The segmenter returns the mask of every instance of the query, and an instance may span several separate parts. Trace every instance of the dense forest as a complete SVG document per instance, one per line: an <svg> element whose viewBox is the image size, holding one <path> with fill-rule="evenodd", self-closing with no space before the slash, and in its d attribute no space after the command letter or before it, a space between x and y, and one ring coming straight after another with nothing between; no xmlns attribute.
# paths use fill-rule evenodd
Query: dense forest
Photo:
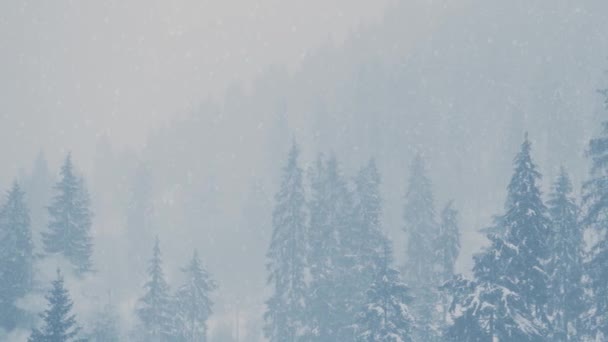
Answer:
<svg viewBox="0 0 608 342"><path fill-rule="evenodd" d="M343 174L337 156L320 154L307 170L303 170L299 146L294 138L281 172L272 215L272 233L267 253L267 274L272 293L266 300L264 336L270 341L601 341L608 335L607 269L608 237L605 216L608 211L607 175L608 120L601 135L589 141L590 177L583 185L582 198L575 198L569 175L564 166L545 197L540 188L541 173L532 156L532 143L527 133L515 158L504 204L504 211L496 214L493 224L483 230L491 243L475 256L471 277L454 272L461 245L457 204L451 201L438 211L434 198L432 185L422 153L412 160L403 205L402 233L408 236L403 265L395 262L392 242L382 224L381 174L373 158L351 178ZM28 342L61 341L206 341L216 283L195 250L190 260L184 261L182 283L168 284L164 274L160 239L155 237L146 268L148 278L133 309L138 322L125 331L109 293L106 304L97 308L97 316L83 325L72 311L73 304L63 272L70 274L70 281L81 281L97 271L91 257L96 244L91 234L93 216L85 177L76 170L69 153L52 188L45 230L35 239L27 195L17 180L7 192L0 211L1 253L0 271L1 301L0 321L4 330L31 329ZM144 203L137 203L139 215L132 216L127 245L139 243L146 233L149 210ZM53 259L60 265L51 284L39 283L35 274L48 265L46 259ZM22 306L22 299L42 294L48 303L45 310L37 314Z"/></svg>

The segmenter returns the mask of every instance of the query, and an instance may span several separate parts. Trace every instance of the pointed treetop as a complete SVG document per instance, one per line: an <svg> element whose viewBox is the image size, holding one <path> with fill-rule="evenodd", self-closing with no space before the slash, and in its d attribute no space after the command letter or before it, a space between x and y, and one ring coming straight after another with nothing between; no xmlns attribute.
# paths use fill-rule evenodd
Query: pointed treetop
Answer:
<svg viewBox="0 0 608 342"><path fill-rule="evenodd" d="M71 152L68 152L68 153L61 168L61 175L65 178L71 178L74 176L73 167L72 157Z"/></svg>
<svg viewBox="0 0 608 342"><path fill-rule="evenodd" d="M75 340L80 341L77 337L81 330L76 321L76 316L71 313L73 304L68 291L64 286L64 279L58 267L57 272L57 278L52 283L52 287L46 297L48 301L48 308L40 315L44 322L44 326L40 329L34 329L28 340L30 342L38 342L57 341L66 342Z"/></svg>
<svg viewBox="0 0 608 342"><path fill-rule="evenodd" d="M380 175L375 160L372 156L369 160L366 165L361 168L356 178L357 182L367 181L368 182L370 181L380 183Z"/></svg>
<svg viewBox="0 0 608 342"><path fill-rule="evenodd" d="M422 186L424 188L431 187L430 180L427 175L428 173L426 162L422 154L418 153L413 159L410 165L409 186L411 191L414 188L418 188L418 186Z"/></svg>
<svg viewBox="0 0 608 342"><path fill-rule="evenodd" d="M297 164L297 160L299 156L300 152L299 146L297 144L294 137L294 139L288 155L288 161L287 168L291 168L296 166Z"/></svg>
<svg viewBox="0 0 608 342"><path fill-rule="evenodd" d="M20 200L24 197L25 193L21 190L21 187L18 181L15 179L13 182L10 190L8 190L7 195L8 199L15 199Z"/></svg>
<svg viewBox="0 0 608 342"><path fill-rule="evenodd" d="M531 147L531 141L530 143L528 132L525 132L524 136L524 140L521 146L521 150L520 154L523 155L530 155Z"/></svg>
<svg viewBox="0 0 608 342"><path fill-rule="evenodd" d="M557 179L554 185L554 189L557 193L564 194L570 194L573 190L572 184L570 178L566 169L563 165L562 167L561 165L559 174Z"/></svg>
<svg viewBox="0 0 608 342"><path fill-rule="evenodd" d="M531 157L531 144L526 133L525 138L520 150L514 158L514 172L512 177L508 186L508 193L507 200L505 204L507 211L526 197L532 195L535 202L541 206L540 191L537 183L542 177Z"/></svg>

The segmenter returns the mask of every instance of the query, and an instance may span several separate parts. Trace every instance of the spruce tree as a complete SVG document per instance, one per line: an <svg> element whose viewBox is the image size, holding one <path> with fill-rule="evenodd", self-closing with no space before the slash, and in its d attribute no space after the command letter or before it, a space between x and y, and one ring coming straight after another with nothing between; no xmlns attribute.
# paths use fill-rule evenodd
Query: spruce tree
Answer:
<svg viewBox="0 0 608 342"><path fill-rule="evenodd" d="M307 326L308 340L321 341L353 340L353 335L352 325L355 319L357 306L353 306L352 294L355 287L353 268L356 264L354 249L355 245L352 237L353 221L352 214L353 210L352 195L340 171L336 158L332 156L326 161L319 157L316 169L312 173L312 198L310 204L309 250L308 259L312 279L309 288L309 305L307 309Z"/></svg>
<svg viewBox="0 0 608 342"><path fill-rule="evenodd" d="M7 330L14 328L20 315L20 311L15 305L15 301L29 292L32 288L34 255L30 226L29 212L25 202L24 194L16 181L6 196L6 202L0 209L0 324Z"/></svg>
<svg viewBox="0 0 608 342"><path fill-rule="evenodd" d="M140 320L143 324L145 340L154 342L169 341L173 338L175 334L172 297L170 293L169 286L165 280L162 268L161 252L158 238L156 238L153 250L153 255L150 261L148 271L149 279L144 286L146 292L139 300L137 310L137 314Z"/></svg>
<svg viewBox="0 0 608 342"><path fill-rule="evenodd" d="M404 277L410 284L415 301L412 306L413 312L419 319L415 334L418 340L434 341L438 336L438 329L439 317L435 308L439 304L440 298L438 289L441 284L439 277L440 268L437 262L435 240L439 232L439 224L437 223L431 182L427 175L426 167L422 157L418 154L411 165L409 181L404 212L404 230L408 237L404 270Z"/></svg>
<svg viewBox="0 0 608 342"><path fill-rule="evenodd" d="M64 286L64 280L59 270L57 270L57 279L52 282L52 288L46 298L50 306L40 315L44 323L42 329L34 329L29 337L28 342L60 342L83 341L83 339L79 339L78 336L81 330L76 321L76 316L71 313L73 305L72 301L67 290Z"/></svg>
<svg viewBox="0 0 608 342"><path fill-rule="evenodd" d="M50 220L48 226L48 232L43 233L43 241L46 254L60 254L70 261L77 273L81 274L92 271L92 263L91 259L93 246L91 237L92 213L90 209L90 198L83 179L78 177L75 173L70 154L68 154L60 171L61 179L55 186L55 195L51 204L48 208Z"/></svg>
<svg viewBox="0 0 608 342"><path fill-rule="evenodd" d="M448 333L454 340L473 341L482 333L500 341L542 341L546 339L548 319L547 311L549 278L546 268L550 256L548 246L551 237L546 208L542 201L540 191L537 184L541 176L530 156L531 146L527 136L515 160L515 170L508 188L507 211L499 221L502 226L498 228L505 233L490 233L488 237L491 243L481 254L476 256L473 271L475 280L465 286L456 286L458 295L452 309L459 308L453 325L448 329ZM473 335L458 336L458 333L472 333ZM469 292L463 291L468 288Z"/></svg>
<svg viewBox="0 0 608 342"><path fill-rule="evenodd" d="M305 268L306 262L306 228L305 197L303 185L303 173L298 164L299 149L294 142L289 153L287 164L283 169L282 181L279 192L275 195L275 208L273 214L273 231L270 246L267 254L268 262L267 266L269 273L268 282L272 285L274 292L267 302L265 334L269 341L274 342L284 341L289 342L297 341L304 330L303 316L306 298Z"/></svg>
<svg viewBox="0 0 608 342"><path fill-rule="evenodd" d="M553 337L555 341L575 341L579 339L576 334L580 326L579 319L584 309L584 293L582 284L584 247L583 232L579 224L579 209L572 196L572 186L566 171L562 168L559 176L554 184L548 205L551 219L551 225L553 232L550 246L552 257L548 268L551 278L551 290L550 307L554 318L553 325L554 333Z"/></svg>
<svg viewBox="0 0 608 342"><path fill-rule="evenodd" d="M451 316L452 323L446 327L443 333L443 340L449 342L485 342L492 341L490 330L488 326L493 324L491 317L492 317L494 307L488 301L487 291L479 284L474 281L468 280L461 275L457 275L445 283L441 288L451 299L448 311Z"/></svg>
<svg viewBox="0 0 608 342"><path fill-rule="evenodd" d="M366 294L374 282L378 280L378 274L385 269L386 257L387 257L385 249L389 242L383 231L381 220L382 216L382 201L380 193L380 187L381 179L375 162L372 158L359 172L355 178L353 226L350 236L352 240L352 247L350 252L353 256L353 263L346 270L350 275L351 280L346 280L352 284L349 290L350 306L356 308L361 307L366 301ZM389 253L388 257L393 258Z"/></svg>
<svg viewBox="0 0 608 342"><path fill-rule="evenodd" d="M596 237L589 254L589 259L585 265L589 279L589 289L593 298L587 311L594 313L585 321L585 333L598 341L608 338L608 285L608 266L608 218L608 165L606 161L608 157L608 121L602 124L603 128L600 136L592 139L589 144L588 154L591 160L590 179L583 186L583 206L585 210L583 220L584 225L589 228L595 233ZM606 92L606 103L608 109L608 92Z"/></svg>
<svg viewBox="0 0 608 342"><path fill-rule="evenodd" d="M454 299L450 309L453 316L453 323L444 331L444 340L452 342L524 341L533 342L548 341L545 337L546 332L541 322L536 319L531 312L530 308L519 294L502 285L483 280L470 281L460 277L456 277L445 285L445 289L451 293ZM476 260L476 266L483 267L484 263Z"/></svg>
<svg viewBox="0 0 608 342"><path fill-rule="evenodd" d="M186 276L186 281L178 290L176 294L176 312L177 330L181 340L188 342L203 342L207 341L207 337L208 327L207 322L212 312L213 303L210 297L211 293L218 287L207 271L202 265L197 252L195 251L191 260L187 267L183 270Z"/></svg>
<svg viewBox="0 0 608 342"><path fill-rule="evenodd" d="M412 299L408 288L399 278L399 272L390 266L392 254L388 241L385 241L384 254L378 261L379 268L376 273L374 280L366 294L366 300L362 311L359 315L357 341L366 342L386 341L391 342L413 342L412 332L414 325L414 320L410 314L408 306Z"/></svg>
<svg viewBox="0 0 608 342"><path fill-rule="evenodd" d="M544 307L547 303L549 281L545 266L550 257L549 242L552 237L547 209L542 200L540 190L537 184L540 180L541 176L531 158L531 144L527 135L515 160L515 167L513 176L508 186L507 213L500 219L505 233L504 242L516 246L517 252L513 259L503 258L506 263L500 265L506 267L510 274L505 274L518 292L525 296L526 302L532 305L536 314L539 319L545 320Z"/></svg>
<svg viewBox="0 0 608 342"><path fill-rule="evenodd" d="M374 160L372 159L359 172L355 180L355 185L354 226L351 236L354 246L353 251L356 257L356 262L358 270L359 290L356 292L364 293L372 282L378 271L384 267L382 262L385 251L384 250L387 238L384 234L381 221L382 215L382 201L380 193L380 185L381 179Z"/></svg>

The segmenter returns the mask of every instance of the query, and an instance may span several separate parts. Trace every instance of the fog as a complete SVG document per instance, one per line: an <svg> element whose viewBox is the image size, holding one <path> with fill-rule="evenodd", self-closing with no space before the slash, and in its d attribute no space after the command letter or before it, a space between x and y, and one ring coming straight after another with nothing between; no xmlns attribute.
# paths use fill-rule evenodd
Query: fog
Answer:
<svg viewBox="0 0 608 342"><path fill-rule="evenodd" d="M381 178L382 225L392 242L397 266L405 262L408 235L403 232L403 215L411 161L419 154L426 160L437 212L451 199L459 212L462 245L455 270L470 276L474 255L489 243L480 231L494 224L493 217L503 213L514 158L527 132L532 143L532 156L543 176L540 189L545 196L562 166L569 170L577 196L590 171L585 153L590 138L600 133L605 114L603 98L596 90L607 88L608 48L608 3L600 0L566 1L401 0L251 1L234 0L118 1L0 1L0 191L8 190L15 179L22 184L30 211L35 252L42 253L40 233L46 230L51 188L68 151L91 196L94 273L83 280L67 273L66 281L83 327L108 300L118 307L125 334L138 325L134 310L145 282L155 236L159 237L165 275L173 289L181 282L182 269L197 248L203 264L218 283L210 324L210 341L228 341L223 330L243 341L262 341L265 304L273 289L267 284L267 252L271 240L273 207L290 147L295 140L301 150L300 163L305 171L314 166L319 153L336 157L348 183L371 157L376 161ZM130 216L141 201L150 201L150 210L145 229L132 234ZM39 286L46 288L63 262L50 259L37 263ZM24 298L22 306L33 312L44 309L43 292ZM50 179L39 181L37 161L46 160ZM12 331L11 340L26 341L29 329Z"/></svg>
<svg viewBox="0 0 608 342"><path fill-rule="evenodd" d="M141 148L150 132L173 118L186 116L205 98L221 98L229 85L247 85L273 64L293 68L299 65L308 53L327 41L343 41L346 35L362 23L377 20L385 9L386 1L378 1L371 5L363 1L325 1L306 5L269 0L256 2L240 1L215 2L211 1L128 1L106 1L91 3L64 1L49 3L42 1L2 2L1 7L3 116L12 124L2 126L15 134L13 127L23 127L22 135L33 132L39 133L38 141L24 140L29 145L58 145L65 149L72 148L74 140L85 142L88 150L99 136L107 134L115 145ZM35 131L43 128L49 131Z"/></svg>

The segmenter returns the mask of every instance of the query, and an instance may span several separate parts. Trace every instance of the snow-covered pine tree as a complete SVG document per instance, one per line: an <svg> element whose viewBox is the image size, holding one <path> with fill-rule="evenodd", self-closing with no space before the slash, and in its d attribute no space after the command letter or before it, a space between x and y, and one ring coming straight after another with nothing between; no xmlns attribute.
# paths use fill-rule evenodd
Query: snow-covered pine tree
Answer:
<svg viewBox="0 0 608 342"><path fill-rule="evenodd" d="M309 287L307 314L306 320L308 340L315 341L342 341L353 339L352 325L355 319L356 307L352 306L353 272L355 261L352 241L350 237L353 224L352 211L352 195L339 169L337 160L333 156L326 161L320 156L315 170L311 172L312 196L309 207L310 215L308 261L312 278Z"/></svg>
<svg viewBox="0 0 608 342"><path fill-rule="evenodd" d="M589 285L593 298L589 310L592 314L585 323L585 333L597 341L608 339L608 285L608 266L608 219L608 162L608 121L603 123L601 135L590 140L588 154L591 159L590 179L583 186L583 206L584 210L583 224L596 234L592 245L588 260L585 265L589 278ZM606 96L606 107L608 110L608 90L604 92Z"/></svg>
<svg viewBox="0 0 608 342"><path fill-rule="evenodd" d="M373 282L366 293L366 297L362 312L359 315L359 320L357 326L357 341L366 342L384 341L389 342L409 342L414 341L412 334L414 326L414 320L410 314L408 306L412 299L408 287L400 279L398 271L391 267L392 259L392 253L389 242L385 238L384 251L377 261L379 268L376 273Z"/></svg>
<svg viewBox="0 0 608 342"><path fill-rule="evenodd" d="M489 233L491 244L484 252L476 256L473 271L475 280L463 286L456 286L458 295L452 309L457 308L454 323L448 330L448 334L453 340L474 341L481 334L480 329L492 339L503 341L544 341L547 337L547 309L549 277L545 269L550 257L548 246L551 236L549 228L550 223L537 183L541 176L530 156L531 145L527 137L515 159L515 171L508 188L507 213L498 221L504 226L498 227L503 233ZM458 336L458 333L470 333L474 335Z"/></svg>
<svg viewBox="0 0 608 342"><path fill-rule="evenodd" d="M139 300L137 310L137 314L143 325L144 340L153 342L170 341L175 336L175 332L172 297L170 293L169 286L165 280L162 265L161 253L158 238L156 238L153 250L153 255L150 261L148 271L149 279L144 286L146 292Z"/></svg>
<svg viewBox="0 0 608 342"><path fill-rule="evenodd" d="M526 284L528 280L519 278L517 272L512 268L527 267L517 260L521 249L516 245L497 237L492 237L490 247L483 253L475 257L475 265L473 270L475 279L473 292L469 294L462 306L463 316L477 320L468 331L476 331L478 327L484 327L484 332L490 336L490 340L507 341L537 342L546 341L547 328L544 321L538 318L535 307L530 300L530 293L522 289L517 285ZM548 291L545 286L542 291Z"/></svg>
<svg viewBox="0 0 608 342"><path fill-rule="evenodd" d="M452 323L444 332L443 340L451 342L521 341L538 342L547 341L542 323L534 318L529 307L520 295L501 285L483 280L470 281L458 276L443 286L452 296L454 300L449 310L453 316ZM483 261L476 261L476 267L482 267L486 266Z"/></svg>
<svg viewBox="0 0 608 342"><path fill-rule="evenodd" d="M6 196L6 201L0 209L0 325L7 330L13 329L19 320L20 312L15 305L15 301L29 292L32 287L34 257L29 212L25 202L24 194L16 181Z"/></svg>
<svg viewBox="0 0 608 342"><path fill-rule="evenodd" d="M387 238L383 233L381 221L382 213L382 202L380 192L380 185L381 179L374 160L372 159L359 172L355 180L355 187L354 224L351 236L353 240L354 250L356 257L359 286L358 292L363 294L369 287L377 273L384 265L380 262L383 260L384 248Z"/></svg>
<svg viewBox="0 0 608 342"><path fill-rule="evenodd" d="M305 279L306 256L306 204L303 183L303 172L298 164L299 150L295 142L294 142L289 153L287 163L283 170L282 179L279 191L275 196L275 206L273 214L273 232L267 256L268 260L267 266L269 273L268 281L275 291L267 301L267 310L265 314L266 325L264 329L266 337L272 342L293 342L299 340L304 331L304 314L307 291Z"/></svg>
<svg viewBox="0 0 608 342"><path fill-rule="evenodd" d="M55 186L56 193L51 204L48 208L50 219L47 232L43 233L43 239L45 252L51 254L61 254L71 263L78 274L82 274L92 270L92 241L91 237L92 213L90 209L90 198L83 179L75 174L70 154L68 154L61 169L61 179Z"/></svg>
<svg viewBox="0 0 608 342"><path fill-rule="evenodd" d="M41 314L44 324L41 329L35 329L34 328L27 342L61 342L84 341L78 337L81 330L76 321L76 316L71 313L73 304L68 292L64 285L64 280L59 270L57 270L57 279L52 282L52 288L46 297L50 306Z"/></svg>
<svg viewBox="0 0 608 342"><path fill-rule="evenodd" d="M436 308L440 302L440 298L438 289L441 284L439 277L440 269L437 263L435 240L439 232L439 224L437 223L431 182L427 175L426 165L421 155L417 155L412 162L406 198L406 204L404 210L404 230L408 236L408 240L404 270L404 277L410 285L413 296L416 300L412 305L412 311L418 319L418 325L414 334L418 340L431 341L438 339L438 323L440 322L439 313Z"/></svg>
<svg viewBox="0 0 608 342"><path fill-rule="evenodd" d="M503 275L511 279L516 291L520 293L526 302L532 306L535 316L541 320L546 320L545 312L548 294L546 290L549 284L546 270L546 265L550 257L549 242L552 237L547 209L542 200L538 183L542 177L531 158L531 144L526 134L521 150L516 157L514 173L508 187L508 202L507 213L500 219L506 233L504 237L505 243L515 246L518 251L512 260L505 259L506 263L501 266L508 266Z"/></svg>
<svg viewBox="0 0 608 342"><path fill-rule="evenodd" d="M183 270L186 276L186 281L178 290L176 294L176 329L181 341L190 342L207 342L207 337L208 327L207 322L212 313L213 302L210 297L211 293L218 287L202 264L196 250L189 264Z"/></svg>
<svg viewBox="0 0 608 342"><path fill-rule="evenodd" d="M476 283L465 278L461 275L457 275L442 286L442 290L452 299L448 310L451 316L451 323L446 328L443 333L443 340L447 342L486 342L493 341L487 325L492 325L491 319L493 312L493 306L486 302L487 298L485 289Z"/></svg>
<svg viewBox="0 0 608 342"><path fill-rule="evenodd" d="M581 339L577 332L580 328L579 319L584 309L584 293L582 284L584 247L583 232L579 223L579 209L575 201L572 197L572 186L569 177L564 168L562 168L559 176L554 184L548 203L549 212L552 222L551 226L553 231L550 247L552 257L548 268L551 278L551 289L550 308L553 319L553 341L577 341Z"/></svg>

